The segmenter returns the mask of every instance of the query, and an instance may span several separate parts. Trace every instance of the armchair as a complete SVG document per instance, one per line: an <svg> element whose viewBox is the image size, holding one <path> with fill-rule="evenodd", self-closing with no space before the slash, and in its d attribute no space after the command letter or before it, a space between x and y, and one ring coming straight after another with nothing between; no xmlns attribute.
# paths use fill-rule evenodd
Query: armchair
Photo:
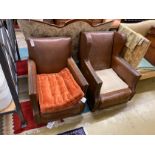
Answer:
<svg viewBox="0 0 155 155"><path fill-rule="evenodd" d="M124 35L117 32L82 32L80 39L80 50L79 54L81 71L82 71L89 84L87 96L90 109L93 111L109 107L114 105L119 104L126 102L131 99L135 92L136 85L141 75L133 68L121 57L122 51L126 41L126 39Z"/></svg>
<svg viewBox="0 0 155 155"><path fill-rule="evenodd" d="M88 84L87 82L78 68L75 63L71 56L71 38L60 38L29 38L27 41L29 54L28 65L28 76L29 90L29 94L32 104L33 110L33 114L35 119L38 124L42 123L46 123L49 121L56 120L75 115L81 113L84 109L84 105L81 101L81 99L85 94L87 90Z"/></svg>

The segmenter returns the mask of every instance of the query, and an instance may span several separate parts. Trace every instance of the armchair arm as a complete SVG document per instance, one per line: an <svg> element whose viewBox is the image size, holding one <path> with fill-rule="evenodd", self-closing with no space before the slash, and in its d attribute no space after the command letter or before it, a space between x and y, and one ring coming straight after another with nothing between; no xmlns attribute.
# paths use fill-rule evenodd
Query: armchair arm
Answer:
<svg viewBox="0 0 155 155"><path fill-rule="evenodd" d="M29 91L29 95L37 95L37 82L36 75L37 77L36 65L34 61L29 59L28 62L28 81Z"/></svg>
<svg viewBox="0 0 155 155"><path fill-rule="evenodd" d="M36 65L34 61L29 59L28 62L28 80L29 94L32 104L34 117L35 117L36 120L39 124L40 119L39 116L40 112L38 102L37 86L37 76Z"/></svg>
<svg viewBox="0 0 155 155"><path fill-rule="evenodd" d="M85 78L77 66L73 59L74 58L68 58L67 65L67 66L72 74L74 78L79 85L81 87L85 94L86 94L87 88L88 88L88 84Z"/></svg>
<svg viewBox="0 0 155 155"><path fill-rule="evenodd" d="M93 68L90 62L91 61L86 60L83 62L81 62L81 66L84 74L89 84L90 91L94 93L92 94L96 95L94 96L99 95L102 84L102 82L100 78L98 77Z"/></svg>
<svg viewBox="0 0 155 155"><path fill-rule="evenodd" d="M123 59L124 58L114 56L112 62L112 67L114 70L122 79L123 80L127 83L129 87L132 91L133 95L135 92L135 91L137 83L138 82L140 77L141 77L140 73L133 68L132 67L132 66L128 64L128 62Z"/></svg>

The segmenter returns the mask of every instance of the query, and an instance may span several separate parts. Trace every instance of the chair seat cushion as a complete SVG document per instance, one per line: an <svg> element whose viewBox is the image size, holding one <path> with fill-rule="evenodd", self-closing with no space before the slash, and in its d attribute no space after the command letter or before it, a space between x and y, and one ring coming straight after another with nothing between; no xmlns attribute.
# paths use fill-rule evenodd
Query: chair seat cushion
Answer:
<svg viewBox="0 0 155 155"><path fill-rule="evenodd" d="M96 71L96 73L98 76L103 82L100 92L100 94L104 94L115 91L128 88L128 85L121 79L120 78L114 71L111 67L110 69L108 69L100 70Z"/></svg>
<svg viewBox="0 0 155 155"><path fill-rule="evenodd" d="M58 73L46 74L38 74L37 77L37 85L38 89L39 101L40 109L41 113L47 113L59 111L64 109L68 107L78 103L78 102L84 95L84 94L79 86L74 79L68 68L65 68Z"/></svg>

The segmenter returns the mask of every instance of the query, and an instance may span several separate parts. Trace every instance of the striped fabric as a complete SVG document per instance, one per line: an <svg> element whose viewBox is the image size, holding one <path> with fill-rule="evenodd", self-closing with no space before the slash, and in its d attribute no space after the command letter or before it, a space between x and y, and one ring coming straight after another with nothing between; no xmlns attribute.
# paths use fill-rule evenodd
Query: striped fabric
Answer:
<svg viewBox="0 0 155 155"><path fill-rule="evenodd" d="M70 72L67 68L65 68L58 73L48 74L38 74L37 77L37 82L39 97L39 101L41 113L54 112L64 109L72 105L77 103L84 95L81 89L76 82Z"/></svg>

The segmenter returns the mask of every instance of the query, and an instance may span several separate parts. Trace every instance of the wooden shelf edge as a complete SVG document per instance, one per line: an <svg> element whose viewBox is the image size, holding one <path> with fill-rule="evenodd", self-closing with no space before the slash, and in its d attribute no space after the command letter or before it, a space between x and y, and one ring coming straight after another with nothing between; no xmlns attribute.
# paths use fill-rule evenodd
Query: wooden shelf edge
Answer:
<svg viewBox="0 0 155 155"><path fill-rule="evenodd" d="M142 76L141 76L140 80L148 79L151 78L155 77L155 70L151 70L147 69L149 70L142 69L137 70L139 71Z"/></svg>

